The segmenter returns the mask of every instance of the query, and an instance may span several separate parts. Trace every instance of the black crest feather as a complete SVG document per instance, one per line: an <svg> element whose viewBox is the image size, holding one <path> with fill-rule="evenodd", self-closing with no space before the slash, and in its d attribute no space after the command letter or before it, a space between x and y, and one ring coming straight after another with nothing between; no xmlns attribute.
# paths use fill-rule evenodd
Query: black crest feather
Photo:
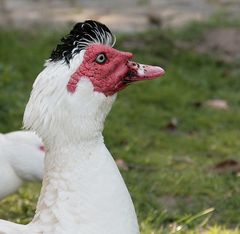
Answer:
<svg viewBox="0 0 240 234"><path fill-rule="evenodd" d="M96 21L90 20L88 20L84 22L80 22L75 25L68 35L62 38L60 43L57 46L52 52L50 57L50 61L54 61L54 62L62 60L69 64L71 59L82 50L86 48L89 44L95 43L99 43L108 45L113 46L115 42L115 38L107 26Z"/></svg>

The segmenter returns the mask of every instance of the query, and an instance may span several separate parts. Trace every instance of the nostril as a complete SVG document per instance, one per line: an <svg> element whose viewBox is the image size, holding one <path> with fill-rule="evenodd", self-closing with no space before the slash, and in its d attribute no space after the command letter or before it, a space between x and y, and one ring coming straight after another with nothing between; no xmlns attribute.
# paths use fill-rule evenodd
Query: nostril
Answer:
<svg viewBox="0 0 240 234"><path fill-rule="evenodd" d="M127 65L128 67L132 69L137 70L139 68L139 64L135 62L129 61L128 60Z"/></svg>

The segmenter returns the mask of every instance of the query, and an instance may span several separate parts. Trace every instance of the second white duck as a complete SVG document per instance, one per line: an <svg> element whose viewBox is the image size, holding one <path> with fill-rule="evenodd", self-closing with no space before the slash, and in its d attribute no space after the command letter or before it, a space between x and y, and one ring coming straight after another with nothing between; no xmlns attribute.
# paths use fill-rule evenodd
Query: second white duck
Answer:
<svg viewBox="0 0 240 234"><path fill-rule="evenodd" d="M26 131L17 131L5 134L0 134L0 192L0 200L11 194L17 191L24 181L41 181L43 176L44 154L44 148L43 144L41 140L37 135L32 132Z"/></svg>

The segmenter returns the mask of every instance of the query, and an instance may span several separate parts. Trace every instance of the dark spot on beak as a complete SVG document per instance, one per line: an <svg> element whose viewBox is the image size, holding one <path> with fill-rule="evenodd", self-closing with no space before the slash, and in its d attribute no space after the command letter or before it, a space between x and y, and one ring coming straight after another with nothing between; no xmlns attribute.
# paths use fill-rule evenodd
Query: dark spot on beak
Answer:
<svg viewBox="0 0 240 234"><path fill-rule="evenodd" d="M135 76L136 76L136 72L132 70L129 70L126 75L127 78L131 78Z"/></svg>

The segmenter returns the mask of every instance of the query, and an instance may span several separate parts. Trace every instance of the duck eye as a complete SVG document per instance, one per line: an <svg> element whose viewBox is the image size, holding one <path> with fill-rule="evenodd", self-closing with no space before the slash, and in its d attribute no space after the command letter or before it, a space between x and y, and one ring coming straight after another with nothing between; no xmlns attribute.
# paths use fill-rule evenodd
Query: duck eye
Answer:
<svg viewBox="0 0 240 234"><path fill-rule="evenodd" d="M95 61L99 64L103 64L107 61L107 57L105 53L99 53L96 58Z"/></svg>

